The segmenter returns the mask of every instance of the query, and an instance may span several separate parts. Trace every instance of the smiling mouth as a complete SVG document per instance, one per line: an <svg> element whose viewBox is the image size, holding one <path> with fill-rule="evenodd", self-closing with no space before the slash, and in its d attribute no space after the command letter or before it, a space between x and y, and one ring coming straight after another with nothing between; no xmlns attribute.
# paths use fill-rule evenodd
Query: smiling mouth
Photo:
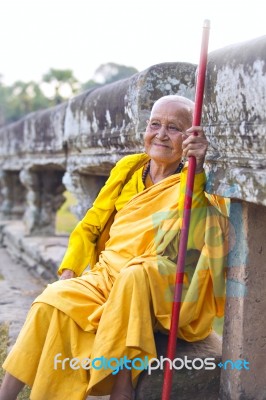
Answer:
<svg viewBox="0 0 266 400"><path fill-rule="evenodd" d="M158 143L153 143L153 145L166 148L170 148L170 146Z"/></svg>

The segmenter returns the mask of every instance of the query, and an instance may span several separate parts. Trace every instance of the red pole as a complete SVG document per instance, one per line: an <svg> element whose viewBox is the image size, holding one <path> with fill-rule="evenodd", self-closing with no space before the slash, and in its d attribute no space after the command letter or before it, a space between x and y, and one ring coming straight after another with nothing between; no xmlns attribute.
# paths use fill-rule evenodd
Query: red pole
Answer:
<svg viewBox="0 0 266 400"><path fill-rule="evenodd" d="M192 200L194 181L196 166L196 160L194 156L190 156L188 164L188 170L183 217L178 254L176 279L174 295L170 330L168 342L167 357L172 361L174 360L176 351L176 342L179 320L184 272L187 247ZM201 49L196 87L195 106L193 117L193 126L199 126L201 122L201 118L203 98L206 70L210 24L209 20L204 20ZM172 378L173 372L168 362L166 364L164 374L164 378L162 396L162 400L169 400L172 386ZM195 132L194 135L198 135Z"/></svg>

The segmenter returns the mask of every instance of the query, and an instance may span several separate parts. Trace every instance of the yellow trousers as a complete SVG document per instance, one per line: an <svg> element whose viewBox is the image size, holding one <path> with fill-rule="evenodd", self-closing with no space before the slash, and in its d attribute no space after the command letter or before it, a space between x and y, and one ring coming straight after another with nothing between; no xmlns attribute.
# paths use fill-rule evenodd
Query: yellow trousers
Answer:
<svg viewBox="0 0 266 400"><path fill-rule="evenodd" d="M46 297L54 298L58 292L58 304L65 301L60 291L55 290L59 287L68 286L76 287L80 292L80 281L84 278L77 278L65 281L58 281L48 287L32 306L16 343L2 366L11 374L32 387L31 400L61 400L65 399L78 400L85 399L88 394L97 395L110 394L115 378L112 369L92 369L88 370L81 368L75 370L71 368L69 362L62 363L55 360L71 359L76 358L80 360L88 358L92 359L104 356L109 359L112 357L119 358L126 355L129 359L146 356L150 359L157 356L153 336L153 323L150 305L150 293L147 276L144 269L136 266L123 271L116 280L103 312L97 331L85 331L70 317L55 307L38 301ZM135 383L141 370L132 369L132 376ZM88 310L91 306L89 289L87 290ZM75 299L69 297L69 301L74 308ZM103 295L99 292L98 304ZM90 295L95 297L97 291ZM89 278L90 272L84 277ZM110 312L112 316L110 321Z"/></svg>

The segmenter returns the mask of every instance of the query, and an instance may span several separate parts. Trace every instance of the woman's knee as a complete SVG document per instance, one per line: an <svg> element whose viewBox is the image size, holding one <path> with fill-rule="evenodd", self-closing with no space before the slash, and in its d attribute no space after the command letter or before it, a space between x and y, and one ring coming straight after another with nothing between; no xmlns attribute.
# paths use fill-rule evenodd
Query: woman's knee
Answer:
<svg viewBox="0 0 266 400"><path fill-rule="evenodd" d="M128 283L132 285L133 284L137 283L138 285L142 283L146 285L148 281L145 269L141 266L137 266L133 265L122 270L118 276L116 281L118 282L116 283L122 282L127 284Z"/></svg>

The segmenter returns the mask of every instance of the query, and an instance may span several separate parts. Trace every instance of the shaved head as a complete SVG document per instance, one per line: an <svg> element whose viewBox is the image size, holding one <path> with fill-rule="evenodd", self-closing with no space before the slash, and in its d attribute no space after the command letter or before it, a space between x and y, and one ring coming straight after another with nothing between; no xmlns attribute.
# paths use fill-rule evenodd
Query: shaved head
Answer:
<svg viewBox="0 0 266 400"><path fill-rule="evenodd" d="M147 126L144 138L144 143L146 152L151 158L153 162L162 165L167 165L173 167L179 164L182 157L183 150L182 148L183 134L192 126L194 103L185 97L173 95L165 96L156 101L151 111L150 119Z"/></svg>
<svg viewBox="0 0 266 400"><path fill-rule="evenodd" d="M178 106L182 108L187 115L190 120L191 118L191 122L192 122L194 107L194 102L182 96L176 95L168 95L162 97L155 102L152 108L151 113L151 117L155 111L163 105L167 106L168 102L170 104L177 103Z"/></svg>

